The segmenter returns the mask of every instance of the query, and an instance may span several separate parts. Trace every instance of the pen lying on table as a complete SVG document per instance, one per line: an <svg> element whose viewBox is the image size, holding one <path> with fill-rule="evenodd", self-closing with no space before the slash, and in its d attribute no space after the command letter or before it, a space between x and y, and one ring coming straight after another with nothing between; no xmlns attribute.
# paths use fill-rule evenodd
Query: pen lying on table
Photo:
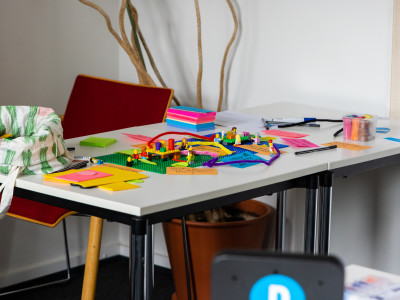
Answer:
<svg viewBox="0 0 400 300"><path fill-rule="evenodd" d="M294 152L295 155L310 153L315 152L327 150L333 149L337 148L337 145L333 145L331 146L318 148L307 150Z"/></svg>

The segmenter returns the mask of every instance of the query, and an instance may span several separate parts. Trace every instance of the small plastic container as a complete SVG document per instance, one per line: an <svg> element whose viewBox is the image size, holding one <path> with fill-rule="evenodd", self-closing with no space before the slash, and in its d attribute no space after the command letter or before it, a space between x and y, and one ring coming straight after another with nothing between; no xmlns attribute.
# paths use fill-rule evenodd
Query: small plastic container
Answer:
<svg viewBox="0 0 400 300"><path fill-rule="evenodd" d="M364 141L370 141L375 139L377 118L373 115L361 114L348 114L343 117L343 132L345 140Z"/></svg>

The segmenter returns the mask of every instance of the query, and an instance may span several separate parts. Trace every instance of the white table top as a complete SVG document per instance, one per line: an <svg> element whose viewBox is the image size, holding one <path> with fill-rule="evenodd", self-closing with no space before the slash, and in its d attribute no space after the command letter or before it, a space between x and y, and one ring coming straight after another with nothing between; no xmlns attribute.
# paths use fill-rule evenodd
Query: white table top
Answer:
<svg viewBox="0 0 400 300"><path fill-rule="evenodd" d="M323 171L327 169L326 163L301 159L288 155L277 159L270 167L260 164L243 169L230 166L218 166L218 175L185 176L156 174L151 172L143 172L149 177L139 184L140 188L125 191L109 192L95 188L91 189L83 189L64 184L44 182L42 176L22 176L17 179L16 186L21 188L59 197L77 202L137 216L142 216L153 213L244 191L293 179ZM66 141L67 147L76 147L75 155L90 156L99 156L113 153L117 151L130 149L132 144L138 143L121 133L139 134L149 136L154 136L160 133L159 129L171 130L162 124L130 128L91 136L112 137L117 139L117 143L105 148L79 146L79 141L86 137L71 139ZM4 180L5 176L0 174L0 181Z"/></svg>
<svg viewBox="0 0 400 300"><path fill-rule="evenodd" d="M400 120L389 120L379 119L377 123L377 127L387 127L391 129L388 134L377 133L374 140L367 142L354 141L344 140L343 134L333 138L333 134L342 127L342 123L317 122L322 126L318 128L298 126L281 129L287 131L308 134L310 135L303 138L318 145L335 141L368 146L373 147L368 149L360 151L356 151L344 149L338 149L309 153L298 156L304 159L308 159L328 163L328 170L332 170L382 158L400 153L400 143L391 141L384 139L386 137L393 137L400 138ZM311 117L335 119L340 119L346 114L351 112L321 108L305 105L281 102L240 111L257 116L267 118L273 118L284 117L288 118L301 117ZM299 149L289 148L288 152L292 154L296 151L311 149L309 148Z"/></svg>
<svg viewBox="0 0 400 300"><path fill-rule="evenodd" d="M126 191L110 192L98 189L82 189L63 184L44 182L42 176L22 176L17 179L16 186L21 188L35 191L81 203L114 211L139 216L150 214L240 192L297 178L332 169L368 161L387 156L400 153L400 143L383 140L379 134L376 139L364 144L372 146L370 150L356 151L337 149L296 156L292 148L285 148L289 153L283 155L270 166L260 164L243 169L230 166L218 166L218 175L187 176L171 175L164 175L148 172L143 172L149 177L139 184L140 188ZM185 131L169 127L164 123L135 127L91 136L112 137L117 139L117 143L105 148L79 146L79 141L86 137L66 140L67 147L76 147L74 155L91 156L99 156L113 153L117 151L130 149L132 144L139 143L121 133L139 134L152 137L162 132L169 131ZM305 117L311 112L319 118L341 118L345 112L311 107L304 105L285 103L277 103L260 107L240 111L259 117ZM322 124L321 128L295 127L287 129L288 131L306 133L310 135L307 139L317 144L333 141L332 134L341 126L334 123ZM215 131L199 133L202 135L222 131L224 127L217 127ZM399 130L393 128L388 136L395 136ZM389 126L398 125L397 121L392 121ZM4 181L5 175L0 175L0 181ZM342 135L334 140L343 141Z"/></svg>

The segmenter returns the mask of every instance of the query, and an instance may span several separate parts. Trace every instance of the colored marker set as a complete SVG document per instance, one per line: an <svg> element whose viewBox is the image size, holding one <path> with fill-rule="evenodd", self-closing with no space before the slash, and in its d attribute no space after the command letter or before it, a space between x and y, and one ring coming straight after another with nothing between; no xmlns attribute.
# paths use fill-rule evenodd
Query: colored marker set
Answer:
<svg viewBox="0 0 400 300"><path fill-rule="evenodd" d="M216 113L208 110L189 107L183 106L176 106L178 107L169 108L167 111L167 116L166 121L168 126L175 127L188 130L197 132L200 131L212 130L215 129L215 119Z"/></svg>
<svg viewBox="0 0 400 300"><path fill-rule="evenodd" d="M345 140L364 141L369 141L375 138L377 118L371 115L354 114L350 114L343 117L343 132Z"/></svg>

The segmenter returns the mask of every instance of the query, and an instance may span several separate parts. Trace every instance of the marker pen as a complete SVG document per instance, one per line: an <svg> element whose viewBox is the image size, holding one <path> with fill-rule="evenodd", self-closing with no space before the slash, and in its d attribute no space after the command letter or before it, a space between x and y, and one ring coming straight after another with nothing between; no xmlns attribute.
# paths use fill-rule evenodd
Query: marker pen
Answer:
<svg viewBox="0 0 400 300"><path fill-rule="evenodd" d="M308 118L264 118L265 121L270 122L282 122L293 123L297 123L307 121L317 120L316 119L315 117L310 117Z"/></svg>
<svg viewBox="0 0 400 300"><path fill-rule="evenodd" d="M352 140L358 140L359 138L359 130L360 122L360 118L353 118L352 121L351 139Z"/></svg>
<svg viewBox="0 0 400 300"><path fill-rule="evenodd" d="M332 145L332 146L317 148L301 151L294 152L295 155L310 153L322 151L326 150L335 149L337 148L337 145Z"/></svg>
<svg viewBox="0 0 400 300"><path fill-rule="evenodd" d="M346 117L344 118L343 119L343 125L344 139L350 140L351 139L352 127L352 119L347 117Z"/></svg>

